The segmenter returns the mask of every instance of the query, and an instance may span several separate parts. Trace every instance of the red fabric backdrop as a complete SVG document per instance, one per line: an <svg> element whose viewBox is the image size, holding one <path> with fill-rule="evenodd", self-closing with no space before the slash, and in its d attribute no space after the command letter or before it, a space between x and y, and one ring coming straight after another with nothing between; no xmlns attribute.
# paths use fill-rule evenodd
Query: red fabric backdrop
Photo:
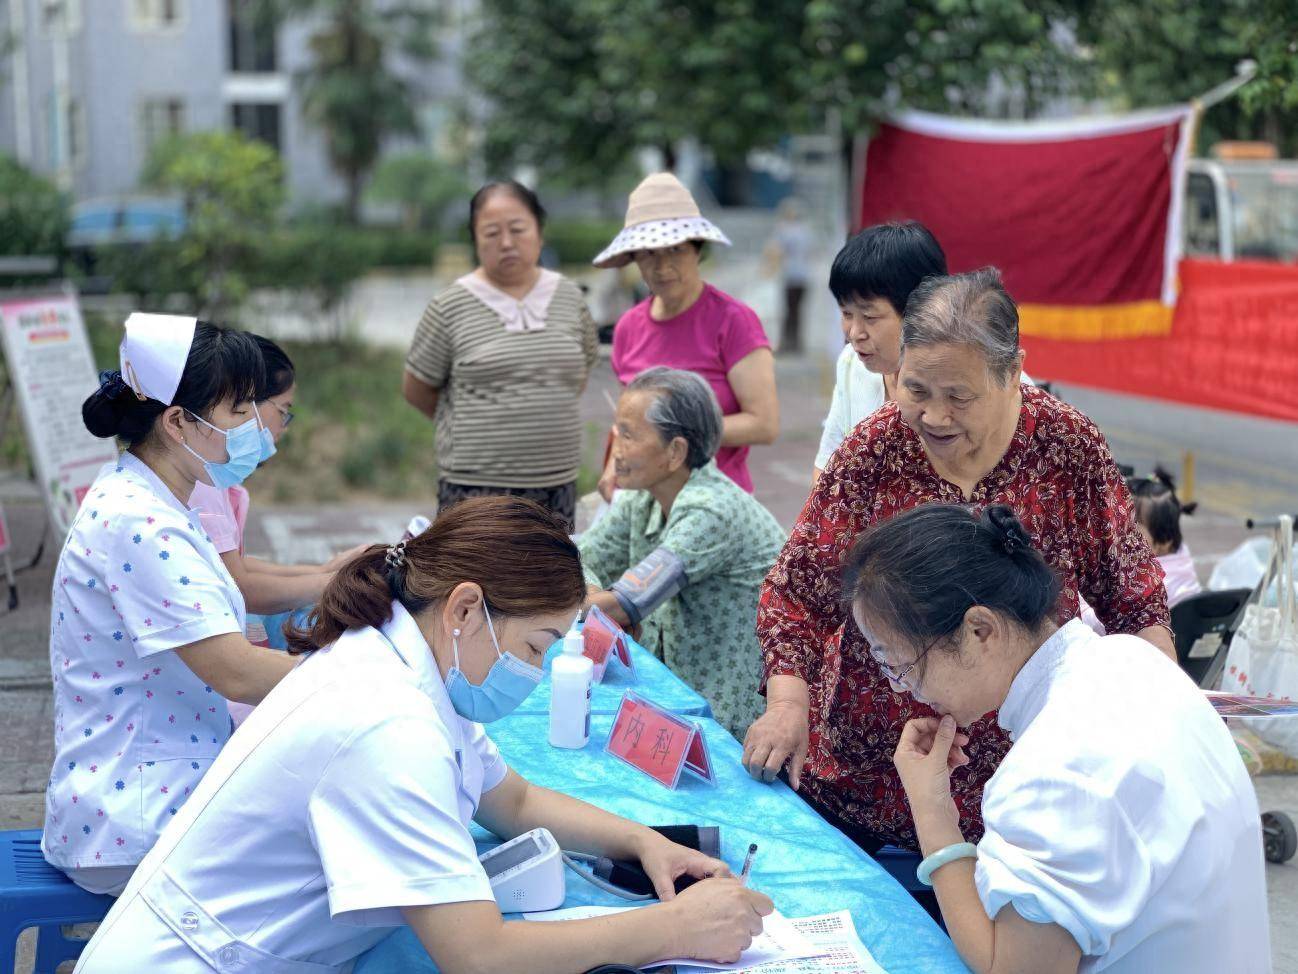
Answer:
<svg viewBox="0 0 1298 974"><path fill-rule="evenodd" d="M1216 261L1186 260L1180 264L1181 291L1169 335L1145 338L1082 342L1024 338L1029 373L1037 377L1284 420L1298 421L1298 266L1254 262L1221 263ZM1297 432L1288 449L1298 449Z"/></svg>

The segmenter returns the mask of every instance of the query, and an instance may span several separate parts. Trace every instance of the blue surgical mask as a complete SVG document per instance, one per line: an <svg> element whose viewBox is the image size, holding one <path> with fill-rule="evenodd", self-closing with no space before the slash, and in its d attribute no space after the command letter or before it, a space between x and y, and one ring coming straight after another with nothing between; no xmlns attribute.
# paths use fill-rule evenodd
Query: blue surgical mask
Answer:
<svg viewBox="0 0 1298 974"><path fill-rule="evenodd" d="M262 442L259 434L260 424L255 417L229 430L223 430L195 415L196 420L226 437L227 459L223 462L208 461L182 441L183 447L202 463L212 486L221 489L238 486L256 469L262 455Z"/></svg>
<svg viewBox="0 0 1298 974"><path fill-rule="evenodd" d="M270 431L261 420L259 409L254 402L254 408L260 428L260 447L261 451L258 463L264 463L276 454L277 448L274 438Z"/></svg>
<svg viewBox="0 0 1298 974"><path fill-rule="evenodd" d="M543 675L542 669L526 662L513 655L501 652L485 601L483 607L492 641L498 656L482 683L477 685L471 683L459 668L458 629L453 636L454 664L447 674L445 684L452 706L461 717L480 723L488 723L505 717L519 706L539 683Z"/></svg>

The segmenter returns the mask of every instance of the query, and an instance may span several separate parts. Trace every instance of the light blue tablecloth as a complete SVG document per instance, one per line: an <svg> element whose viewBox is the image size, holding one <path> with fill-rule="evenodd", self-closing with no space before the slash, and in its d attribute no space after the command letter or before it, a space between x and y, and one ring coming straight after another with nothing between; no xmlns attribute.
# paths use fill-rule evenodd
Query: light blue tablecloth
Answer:
<svg viewBox="0 0 1298 974"><path fill-rule="evenodd" d="M603 682L592 686L591 715L615 714L625 691L631 690L651 700L664 709L677 714L696 716L711 716L711 709L707 700L682 680L648 650L632 639L631 648L635 677L617 662L609 662ZM512 716L549 715L551 697L550 663L561 650L561 643L557 642L547 651L546 676Z"/></svg>
<svg viewBox="0 0 1298 974"><path fill-rule="evenodd" d="M532 782L562 791L629 818L651 825L695 823L721 826L723 858L737 871L750 841L760 846L752 870L752 885L768 894L785 916L796 917L849 909L861 939L890 974L932 974L966 970L949 940L911 897L884 871L847 838L820 819L783 783L764 785L752 780L741 768L741 745L711 718L696 718L703 728L717 780L714 786L685 775L674 792L602 751L612 723L611 714L592 717L592 742L581 752L554 749L545 744L547 717L514 715L488 728L512 768ZM435 969L412 933L402 928L357 961L354 974L431 974ZM624 903L568 873L566 906ZM491 844L484 833L477 834L485 846Z"/></svg>

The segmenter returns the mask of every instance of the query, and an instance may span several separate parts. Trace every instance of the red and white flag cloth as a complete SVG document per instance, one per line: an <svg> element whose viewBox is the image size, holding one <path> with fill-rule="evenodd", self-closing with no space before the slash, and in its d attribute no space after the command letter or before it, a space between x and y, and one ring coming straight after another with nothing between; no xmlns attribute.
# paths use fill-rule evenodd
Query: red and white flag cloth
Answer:
<svg viewBox="0 0 1298 974"><path fill-rule="evenodd" d="M937 235L954 273L992 264L1001 269L1009 291L1019 303L1023 336L1068 341L1092 341L1168 334L1176 301L1186 157L1193 123L1193 109L1189 105L1119 116L1024 122L959 119L910 111L889 118L870 140L855 181L857 228L890 220L918 219Z"/></svg>

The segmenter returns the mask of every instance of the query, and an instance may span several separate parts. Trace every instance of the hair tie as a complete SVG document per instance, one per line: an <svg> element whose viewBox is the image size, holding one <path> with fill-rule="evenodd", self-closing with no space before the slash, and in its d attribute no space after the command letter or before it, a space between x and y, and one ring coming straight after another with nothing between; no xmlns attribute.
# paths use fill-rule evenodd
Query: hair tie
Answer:
<svg viewBox="0 0 1298 974"><path fill-rule="evenodd" d="M392 571L401 571L405 566L405 560L406 540L402 540L396 544L388 546L385 555L385 564L388 569Z"/></svg>
<svg viewBox="0 0 1298 974"><path fill-rule="evenodd" d="M1002 542L1003 549L1007 555L1013 556L1024 547L1022 542L1012 534L1007 532Z"/></svg>
<svg viewBox="0 0 1298 974"><path fill-rule="evenodd" d="M119 370L104 370L99 373L100 391L110 398L115 398L130 389Z"/></svg>

